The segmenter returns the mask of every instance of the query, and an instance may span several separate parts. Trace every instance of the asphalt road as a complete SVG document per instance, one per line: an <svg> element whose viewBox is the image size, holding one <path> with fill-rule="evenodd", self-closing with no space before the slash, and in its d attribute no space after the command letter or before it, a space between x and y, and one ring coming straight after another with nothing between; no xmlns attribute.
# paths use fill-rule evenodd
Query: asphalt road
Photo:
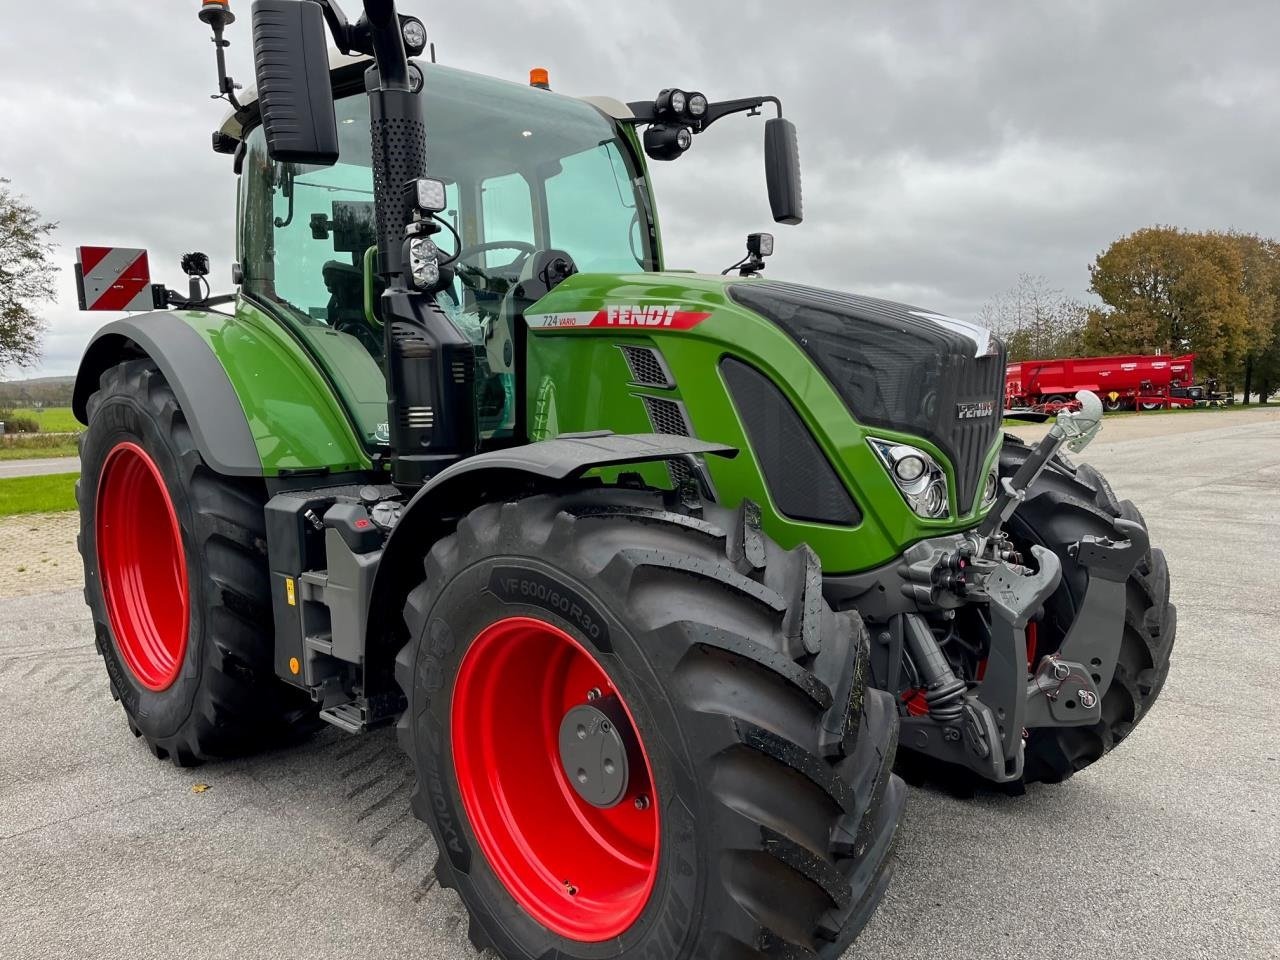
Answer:
<svg viewBox="0 0 1280 960"><path fill-rule="evenodd" d="M1280 556L1280 420L1235 422L1224 415L1166 436L1098 441L1086 457L1105 471L1120 495L1138 500L1170 562L1180 622L1175 664L1161 701L1120 750L1065 785L1032 789L1026 797L961 799L915 789L902 824L896 878L883 906L849 956L909 960L1065 957L1259 960L1280 957L1280 724L1275 684L1277 572ZM109 694L77 591L0 601L0 695L6 708L0 751L0 955L9 958L468 958L464 911L458 899L432 884L433 843L407 813L408 769L389 731L358 740L330 730L299 750L186 771L155 761L129 733Z"/></svg>
<svg viewBox="0 0 1280 960"><path fill-rule="evenodd" d="M8 461L0 461L0 479L18 477L41 476L77 472L81 469L79 457L61 457L59 458L50 458Z"/></svg>

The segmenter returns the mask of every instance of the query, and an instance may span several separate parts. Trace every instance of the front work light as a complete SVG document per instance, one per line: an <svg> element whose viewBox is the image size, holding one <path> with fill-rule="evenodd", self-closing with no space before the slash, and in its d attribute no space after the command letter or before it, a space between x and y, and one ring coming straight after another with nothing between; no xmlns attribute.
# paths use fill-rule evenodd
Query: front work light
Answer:
<svg viewBox="0 0 1280 960"><path fill-rule="evenodd" d="M433 178L422 178L415 181L414 187L415 195L414 199L417 209L424 214L440 213L446 209L447 204L445 183L441 180Z"/></svg>
<svg viewBox="0 0 1280 960"><path fill-rule="evenodd" d="M425 25L419 20L412 18L407 18L403 21L402 32L407 54L412 57L419 55L424 51L427 45L428 37Z"/></svg>
<svg viewBox="0 0 1280 960"><path fill-rule="evenodd" d="M690 115L695 118L701 118L706 114L708 103L706 96L700 93L691 93L688 97L688 104L687 108Z"/></svg>
<svg viewBox="0 0 1280 960"><path fill-rule="evenodd" d="M747 238L747 249L749 254L760 257L768 257L774 254L774 236L769 233L750 233Z"/></svg>
<svg viewBox="0 0 1280 960"><path fill-rule="evenodd" d="M683 125L653 124L646 129L643 137L646 154L653 160L674 160L684 154L692 144L693 135L689 127Z"/></svg>

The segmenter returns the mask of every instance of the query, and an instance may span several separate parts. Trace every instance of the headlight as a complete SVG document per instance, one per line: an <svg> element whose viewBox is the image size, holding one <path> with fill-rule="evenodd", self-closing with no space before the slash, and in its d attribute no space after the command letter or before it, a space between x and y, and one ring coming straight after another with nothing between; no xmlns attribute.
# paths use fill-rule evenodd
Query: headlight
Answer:
<svg viewBox="0 0 1280 960"><path fill-rule="evenodd" d="M673 112L678 113L684 113L687 103L687 98L685 93L679 90L673 90L670 96L670 106Z"/></svg>
<svg viewBox="0 0 1280 960"><path fill-rule="evenodd" d="M410 267L413 283L416 288L424 290L435 286L440 280L438 247L430 238L416 237L410 241Z"/></svg>
<svg viewBox="0 0 1280 960"><path fill-rule="evenodd" d="M707 97L700 93L691 93L688 98L688 110L691 116L696 118L700 118L706 113L708 105Z"/></svg>
<svg viewBox="0 0 1280 960"><path fill-rule="evenodd" d="M928 453L912 446L873 438L868 441L908 504L917 515L929 519L941 519L949 516L949 491L945 473L935 459Z"/></svg>
<svg viewBox="0 0 1280 960"><path fill-rule="evenodd" d="M987 477L983 492L982 503L982 508L985 509L993 505L998 495L1000 488L998 473L997 469L992 469L989 473Z"/></svg>

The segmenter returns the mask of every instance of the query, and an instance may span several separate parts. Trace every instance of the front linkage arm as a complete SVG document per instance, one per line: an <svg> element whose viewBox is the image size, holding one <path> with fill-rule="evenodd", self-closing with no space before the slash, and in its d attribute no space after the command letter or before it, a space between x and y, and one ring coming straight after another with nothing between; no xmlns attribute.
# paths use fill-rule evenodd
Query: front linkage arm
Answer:
<svg viewBox="0 0 1280 960"><path fill-rule="evenodd" d="M1025 731L1034 727L1091 725L1100 721L1102 697L1113 679L1124 625L1126 579L1149 545L1142 525L1122 519L1114 519L1115 538L1085 537L1071 548L1078 563L1089 572L1088 586L1072 626L1057 652L1043 656L1028 679L1026 625L1059 586L1062 574L1059 557L1041 546L1031 546L1036 572L1007 561L1009 545L1000 530L1025 499L1027 491L1063 445L1079 452L1091 441L1100 428L1101 404L1094 393L1080 392L1081 411L1065 411L1012 478L1004 479L1001 494L986 520L957 553L937 552L908 565L905 587L926 607L954 608L967 601L986 600L990 611L990 634L985 671L980 682L968 689L956 679L922 615L902 614L907 649L925 688L929 714L903 718L904 743L922 753L975 770L990 781L1005 782L1022 777Z"/></svg>

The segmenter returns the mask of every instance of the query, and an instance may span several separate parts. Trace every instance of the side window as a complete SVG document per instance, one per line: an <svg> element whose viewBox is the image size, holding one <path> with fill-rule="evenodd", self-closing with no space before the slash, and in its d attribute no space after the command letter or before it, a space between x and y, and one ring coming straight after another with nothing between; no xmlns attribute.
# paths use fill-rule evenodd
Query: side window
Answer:
<svg viewBox="0 0 1280 960"><path fill-rule="evenodd" d="M528 182L518 172L488 179L482 182L482 223L485 242L516 241L535 244L535 236L532 197ZM484 256L484 267L499 266L509 263L515 258L517 250L495 249Z"/></svg>
<svg viewBox="0 0 1280 960"><path fill-rule="evenodd" d="M635 200L635 187L630 181L626 165L615 144L606 143L564 158L559 173L546 182L551 247L568 251L581 271L622 272L641 269L647 260ZM630 256L621 241L624 236L629 238ZM583 197L596 198L597 202L583 203Z"/></svg>

